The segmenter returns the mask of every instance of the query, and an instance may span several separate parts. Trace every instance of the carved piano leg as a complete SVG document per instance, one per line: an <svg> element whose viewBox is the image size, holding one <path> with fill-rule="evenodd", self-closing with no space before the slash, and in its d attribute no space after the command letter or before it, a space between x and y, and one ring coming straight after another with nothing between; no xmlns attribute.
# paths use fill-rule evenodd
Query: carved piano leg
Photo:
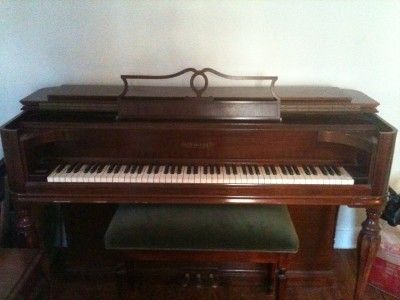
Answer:
<svg viewBox="0 0 400 300"><path fill-rule="evenodd" d="M362 228L358 238L358 270L356 286L354 297L354 299L359 300L364 299L364 295L367 284L369 274L375 257L379 247L381 238L380 233L379 219L381 214L382 208L380 207L370 207L366 209L367 218L362 224Z"/></svg>
<svg viewBox="0 0 400 300"><path fill-rule="evenodd" d="M34 221L32 217L32 213L30 205L17 205L16 218L17 243L17 247L32 248L39 248L39 242L37 230Z"/></svg>

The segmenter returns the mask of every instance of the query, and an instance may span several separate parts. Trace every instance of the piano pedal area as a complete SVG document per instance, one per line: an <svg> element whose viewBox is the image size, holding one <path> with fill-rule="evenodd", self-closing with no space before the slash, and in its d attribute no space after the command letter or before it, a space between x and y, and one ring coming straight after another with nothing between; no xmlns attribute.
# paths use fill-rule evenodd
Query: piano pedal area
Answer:
<svg viewBox="0 0 400 300"><path fill-rule="evenodd" d="M218 264L205 266L191 263L184 264L174 263L165 264L145 263L135 263L108 269L108 272L98 273L88 270L58 270L52 280L52 287L53 295L58 295L50 299L66 300L71 299L97 299L101 295L102 299L144 299L148 300L177 299L261 299L276 299L274 277L275 268L271 265L222 265Z"/></svg>
<svg viewBox="0 0 400 300"><path fill-rule="evenodd" d="M110 220L117 208L115 205L99 205L95 206L61 204L60 208L68 243L57 247L57 255L53 265L54 278L52 284L55 294L61 290L65 295L56 299L75 299L79 295L80 299L92 299L104 294L107 299L211 299L262 299L276 299L276 278L277 270L274 264L261 264L237 262L227 263L184 261L136 261L126 260L124 256L102 248L102 236ZM75 219L82 219L78 224Z"/></svg>

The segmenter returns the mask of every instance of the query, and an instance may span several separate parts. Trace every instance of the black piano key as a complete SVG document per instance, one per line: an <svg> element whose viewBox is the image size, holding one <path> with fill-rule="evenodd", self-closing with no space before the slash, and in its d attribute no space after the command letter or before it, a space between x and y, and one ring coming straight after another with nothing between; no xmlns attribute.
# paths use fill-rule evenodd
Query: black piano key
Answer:
<svg viewBox="0 0 400 300"><path fill-rule="evenodd" d="M293 166L294 171L296 175L300 175L301 174L300 171L297 166Z"/></svg>
<svg viewBox="0 0 400 300"><path fill-rule="evenodd" d="M159 165L155 166L154 173L154 174L158 174L160 170L160 166Z"/></svg>
<svg viewBox="0 0 400 300"><path fill-rule="evenodd" d="M303 169L306 174L307 175L311 175L311 172L307 166L302 166Z"/></svg>
<svg viewBox="0 0 400 300"><path fill-rule="evenodd" d="M78 165L77 163L73 170L73 173L77 173L81 168L82 166L83 165L79 163Z"/></svg>
<svg viewBox="0 0 400 300"><path fill-rule="evenodd" d="M280 164L280 168L283 174L285 175L289 174L288 173L286 169L285 166L281 165Z"/></svg>
<svg viewBox="0 0 400 300"><path fill-rule="evenodd" d="M247 175L247 171L245 165L243 165L241 166L242 172L244 175Z"/></svg>
<svg viewBox="0 0 400 300"><path fill-rule="evenodd" d="M318 173L314 166L309 166L310 169L313 175L317 175Z"/></svg>
<svg viewBox="0 0 400 300"><path fill-rule="evenodd" d="M87 164L84 170L84 173L88 173L91 167L91 165Z"/></svg>
<svg viewBox="0 0 400 300"><path fill-rule="evenodd" d="M324 166L319 166L319 168L321 171L323 175L327 176L328 174L328 173Z"/></svg>
<svg viewBox="0 0 400 300"><path fill-rule="evenodd" d="M153 165L149 165L149 166L146 173L149 174L151 174L153 170Z"/></svg>
<svg viewBox="0 0 400 300"><path fill-rule="evenodd" d="M198 166L196 166L198 165L194 166L194 171L193 169L194 174L198 174Z"/></svg>
<svg viewBox="0 0 400 300"><path fill-rule="evenodd" d="M209 168L210 166L210 174L213 175L214 175L214 166L210 165Z"/></svg>
<svg viewBox="0 0 400 300"><path fill-rule="evenodd" d="M229 175L231 174L230 166L229 165L225 165L226 174Z"/></svg>
<svg viewBox="0 0 400 300"><path fill-rule="evenodd" d="M169 171L168 174L174 174L174 165L170 165Z"/></svg>
<svg viewBox="0 0 400 300"><path fill-rule="evenodd" d="M107 173L111 173L115 167L115 164L111 164L113 165L110 165L107 171Z"/></svg>
<svg viewBox="0 0 400 300"><path fill-rule="evenodd" d="M341 172L340 171L336 166L332 166L332 168L337 175L340 176L341 176Z"/></svg>
<svg viewBox="0 0 400 300"><path fill-rule="evenodd" d="M90 167L89 172L89 173L93 174L97 169L99 165L98 164L94 164Z"/></svg>
<svg viewBox="0 0 400 300"><path fill-rule="evenodd" d="M263 166L263 167L265 171L266 174L269 175L270 175L270 170L268 166L266 165Z"/></svg>
<svg viewBox="0 0 400 300"><path fill-rule="evenodd" d="M124 171L125 174L129 173L131 168L132 168L132 165L127 165Z"/></svg>
<svg viewBox="0 0 400 300"><path fill-rule="evenodd" d="M193 167L189 166L188 165L186 172L186 174L191 174L192 173L192 169L191 168Z"/></svg>
<svg viewBox="0 0 400 300"><path fill-rule="evenodd" d="M144 167L145 166L141 165L138 167L137 173L138 171L138 174L142 174Z"/></svg>
<svg viewBox="0 0 400 300"><path fill-rule="evenodd" d="M101 173L103 170L105 166L106 165L100 164L99 165L97 169L96 168L96 173Z"/></svg>
<svg viewBox="0 0 400 300"><path fill-rule="evenodd" d="M121 165L116 165L114 169L113 173L115 173L115 174L119 172L121 168Z"/></svg>
<svg viewBox="0 0 400 300"><path fill-rule="evenodd" d="M254 175L253 169L251 165L247 165L247 168L250 175Z"/></svg>
<svg viewBox="0 0 400 300"><path fill-rule="evenodd" d="M254 167L255 173L256 175L260 175L260 171L258 166L256 165L252 166Z"/></svg>
<svg viewBox="0 0 400 300"><path fill-rule="evenodd" d="M65 167L66 166L61 164L59 165L58 165L55 171L56 173L60 173Z"/></svg>
<svg viewBox="0 0 400 300"><path fill-rule="evenodd" d="M232 170L234 175L237 175L238 173L236 165L232 165Z"/></svg>
<svg viewBox="0 0 400 300"><path fill-rule="evenodd" d="M325 167L330 175L333 176L335 175L335 173L331 168L330 166L325 166Z"/></svg>
<svg viewBox="0 0 400 300"><path fill-rule="evenodd" d="M169 173L169 170L170 166L168 165L166 165L164 169L164 172L162 173L167 174Z"/></svg>
<svg viewBox="0 0 400 300"><path fill-rule="evenodd" d="M216 170L216 172L219 176L221 173L220 166L215 166Z"/></svg>
<svg viewBox="0 0 400 300"><path fill-rule="evenodd" d="M182 172L182 167L180 164L177 169L177 174L181 174Z"/></svg>
<svg viewBox="0 0 400 300"><path fill-rule="evenodd" d="M206 175L208 174L208 166L203 166L203 174Z"/></svg>
<svg viewBox="0 0 400 300"><path fill-rule="evenodd" d="M135 173L138 167L137 165L132 165L131 170L130 168L130 173L133 174Z"/></svg>
<svg viewBox="0 0 400 300"><path fill-rule="evenodd" d="M271 165L269 166L271 170L273 175L277 175L277 171L275 167L276 166Z"/></svg>
<svg viewBox="0 0 400 300"><path fill-rule="evenodd" d="M286 166L285 166L288 171L290 175L294 175L294 171L290 165Z"/></svg>
<svg viewBox="0 0 400 300"><path fill-rule="evenodd" d="M73 164L72 163L66 171L66 173L71 173L76 165L77 163Z"/></svg>

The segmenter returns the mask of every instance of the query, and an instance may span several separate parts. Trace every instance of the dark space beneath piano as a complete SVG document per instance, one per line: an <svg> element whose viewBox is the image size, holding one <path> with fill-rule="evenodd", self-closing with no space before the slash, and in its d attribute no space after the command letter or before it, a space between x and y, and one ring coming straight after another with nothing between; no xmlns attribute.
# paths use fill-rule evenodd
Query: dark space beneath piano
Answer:
<svg viewBox="0 0 400 300"><path fill-rule="evenodd" d="M65 226L68 257L80 256L79 263L99 267L100 258L109 256L103 248L103 235L118 203L213 204L287 204L300 239L300 250L291 261L288 274L289 283L313 281L323 284L333 284L333 245L338 205L348 205L354 207L375 207L382 203L386 194L396 130L376 115L377 102L357 91L326 87L277 87L276 91L281 97L281 122L267 122L260 120L118 120L118 96L121 91L121 86L61 86L41 90L22 100L23 113L5 125L1 132L12 197L28 216L33 208L41 208L56 204L61 210ZM170 97L174 94L185 95L186 89L166 87L136 87L129 97ZM232 93L239 97L253 98L262 94L263 88L209 88L206 93L216 94L225 99ZM222 266L228 275L239 273L257 277L257 266ZM97 181L87 174L106 174ZM63 170L72 175L58 176ZM348 172L347 180L339 177ZM314 181L308 181L307 176L314 176ZM202 175L211 175L207 178L202 181ZM173 273L173 267L164 268ZM75 267L67 263L71 270Z"/></svg>

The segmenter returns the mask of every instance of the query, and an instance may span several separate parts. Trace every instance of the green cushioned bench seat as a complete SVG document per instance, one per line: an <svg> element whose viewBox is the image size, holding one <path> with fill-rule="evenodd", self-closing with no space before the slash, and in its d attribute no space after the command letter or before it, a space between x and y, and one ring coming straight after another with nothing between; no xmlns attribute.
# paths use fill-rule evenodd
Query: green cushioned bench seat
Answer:
<svg viewBox="0 0 400 300"><path fill-rule="evenodd" d="M299 244L297 235L286 206L279 205L269 206L247 205L139 205L120 205L112 219L105 235L105 248L110 249L143 250L182 250L215 251L246 251L269 252L281 252L290 253L297 252Z"/></svg>

